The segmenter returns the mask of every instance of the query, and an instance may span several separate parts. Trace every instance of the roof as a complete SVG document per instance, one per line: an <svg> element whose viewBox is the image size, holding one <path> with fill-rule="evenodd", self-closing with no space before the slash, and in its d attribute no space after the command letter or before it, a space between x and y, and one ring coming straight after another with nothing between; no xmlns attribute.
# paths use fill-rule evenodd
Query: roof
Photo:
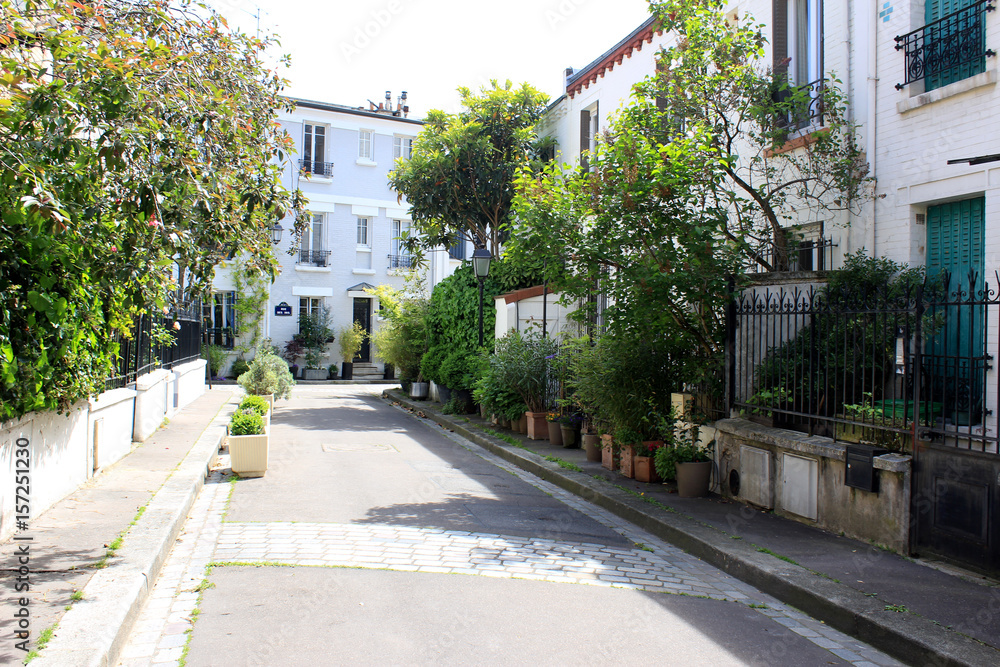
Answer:
<svg viewBox="0 0 1000 667"><path fill-rule="evenodd" d="M631 57L633 51L641 51L644 42L651 43L654 36L663 32L656 16L651 16L626 37L598 58L582 69L567 78L566 87L566 93L571 98L596 81L599 77L603 77L606 71L611 71L616 64L621 64L626 57Z"/></svg>
<svg viewBox="0 0 1000 667"><path fill-rule="evenodd" d="M356 115L418 125L423 125L425 121L407 118L400 116L395 116L389 113L372 111L357 107L289 97L285 98L292 102L298 107Z"/></svg>

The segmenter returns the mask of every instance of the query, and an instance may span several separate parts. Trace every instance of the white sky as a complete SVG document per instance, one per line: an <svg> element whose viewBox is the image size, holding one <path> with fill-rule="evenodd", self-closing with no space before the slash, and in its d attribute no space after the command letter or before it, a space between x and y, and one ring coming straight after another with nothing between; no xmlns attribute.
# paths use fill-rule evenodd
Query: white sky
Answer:
<svg viewBox="0 0 1000 667"><path fill-rule="evenodd" d="M254 34L259 10L261 32L274 32L282 39L279 53L291 54L291 69L278 70L291 82L284 92L289 96L354 106L383 102L386 90L392 91L393 103L403 89L409 93L410 118L422 118L430 108L459 111L457 87L463 85L476 89L493 78L530 83L555 98L562 93L565 67L583 68L649 18L646 0L447 0L208 0L233 26Z"/></svg>

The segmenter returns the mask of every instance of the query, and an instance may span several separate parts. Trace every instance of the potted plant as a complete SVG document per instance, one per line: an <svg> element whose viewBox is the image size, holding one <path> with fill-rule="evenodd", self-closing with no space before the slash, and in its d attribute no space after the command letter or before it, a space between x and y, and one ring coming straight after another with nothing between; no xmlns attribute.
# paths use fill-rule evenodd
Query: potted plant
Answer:
<svg viewBox="0 0 1000 667"><path fill-rule="evenodd" d="M557 412L549 411L546 416L549 439L550 443L556 446L562 446L562 437L561 424L559 420L560 414Z"/></svg>
<svg viewBox="0 0 1000 667"><path fill-rule="evenodd" d="M295 383L286 363L271 350L269 346L262 343L258 347L253 358L249 364L248 370L237 379L237 383L249 394L262 396L271 404L276 399L288 398Z"/></svg>
<svg viewBox="0 0 1000 667"><path fill-rule="evenodd" d="M342 379L347 380L353 379L353 360L359 353L366 337L366 333L359 322L355 321L349 326L345 326L338 331L340 352L343 363L342 368Z"/></svg>
<svg viewBox="0 0 1000 667"><path fill-rule="evenodd" d="M601 439L599 435L595 433L583 433L581 438L583 447L585 451L588 462L602 462L602 457Z"/></svg>
<svg viewBox="0 0 1000 667"><path fill-rule="evenodd" d="M602 450L602 456L601 461L604 468L611 471L615 470L618 466L619 453L617 444L611 434L603 433L600 435Z"/></svg>
<svg viewBox="0 0 1000 667"><path fill-rule="evenodd" d="M620 428L615 431L615 440L618 444L620 449L620 465L619 469L622 474L628 478L634 478L634 459L636 448L642 443L641 435L635 430L628 428Z"/></svg>
<svg viewBox="0 0 1000 667"><path fill-rule="evenodd" d="M549 359L558 354L558 344L552 338L543 338L540 334L533 332L522 335L518 330L512 330L505 336L497 340L494 354L501 372L502 380L516 393L520 396L527 409L525 413L527 434L530 439L546 439L548 434L546 423L546 407L548 403L548 375Z"/></svg>
<svg viewBox="0 0 1000 667"><path fill-rule="evenodd" d="M242 477L259 477L264 475L267 468L269 444L270 406L261 396L252 395L245 397L232 416L230 421L227 442L230 454L232 471Z"/></svg>
<svg viewBox="0 0 1000 667"><path fill-rule="evenodd" d="M327 346L333 339L333 334L330 324L330 310L324 307L308 313L300 313L299 320L299 333L293 338L298 340L304 351L306 365L301 378L307 380L325 380L328 376L328 369L322 366Z"/></svg>
<svg viewBox="0 0 1000 667"><path fill-rule="evenodd" d="M662 479L656 470L654 459L656 451L664 446L663 441L645 441L636 447L633 465L636 481L648 483L662 483Z"/></svg>
<svg viewBox="0 0 1000 667"><path fill-rule="evenodd" d="M577 440L577 435L583 418L578 413L566 413L558 417L560 427L562 446L566 448L576 448L579 446Z"/></svg>

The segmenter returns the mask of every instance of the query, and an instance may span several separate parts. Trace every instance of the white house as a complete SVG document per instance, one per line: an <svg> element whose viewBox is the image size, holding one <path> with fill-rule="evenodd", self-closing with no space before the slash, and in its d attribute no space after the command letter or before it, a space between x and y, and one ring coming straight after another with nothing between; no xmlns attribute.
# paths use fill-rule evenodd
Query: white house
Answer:
<svg viewBox="0 0 1000 667"><path fill-rule="evenodd" d="M410 224L409 206L389 187L387 175L398 159L407 159L423 121L408 118L405 91L394 108L388 91L385 103L362 108L295 98L295 110L280 114L278 120L295 141L296 155L286 164L283 177L286 188L300 188L309 202L310 222L297 245L289 232L295 222L289 218L281 223L285 231L274 252L280 263L280 273L269 289L262 332L280 347L298 332L298 315L328 307L334 330L358 321L368 333L379 327L378 300L364 289L386 283L401 288L412 260L400 247L398 237ZM214 302L205 305L204 314L210 341L231 348L234 342L228 331L239 328L234 307L236 298L230 267L221 267L215 278ZM382 365L369 341L365 343L355 366L356 377L381 374ZM334 342L323 366L341 361Z"/></svg>

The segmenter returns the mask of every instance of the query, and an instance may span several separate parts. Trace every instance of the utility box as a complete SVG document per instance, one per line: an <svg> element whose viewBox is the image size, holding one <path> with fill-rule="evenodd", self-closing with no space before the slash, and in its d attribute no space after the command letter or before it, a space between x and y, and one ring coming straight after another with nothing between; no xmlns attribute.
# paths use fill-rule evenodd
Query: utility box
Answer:
<svg viewBox="0 0 1000 667"><path fill-rule="evenodd" d="M878 476L874 466L874 457L888 453L887 449L864 444L851 444L846 446L846 462L845 485L854 488L876 493L878 492Z"/></svg>

